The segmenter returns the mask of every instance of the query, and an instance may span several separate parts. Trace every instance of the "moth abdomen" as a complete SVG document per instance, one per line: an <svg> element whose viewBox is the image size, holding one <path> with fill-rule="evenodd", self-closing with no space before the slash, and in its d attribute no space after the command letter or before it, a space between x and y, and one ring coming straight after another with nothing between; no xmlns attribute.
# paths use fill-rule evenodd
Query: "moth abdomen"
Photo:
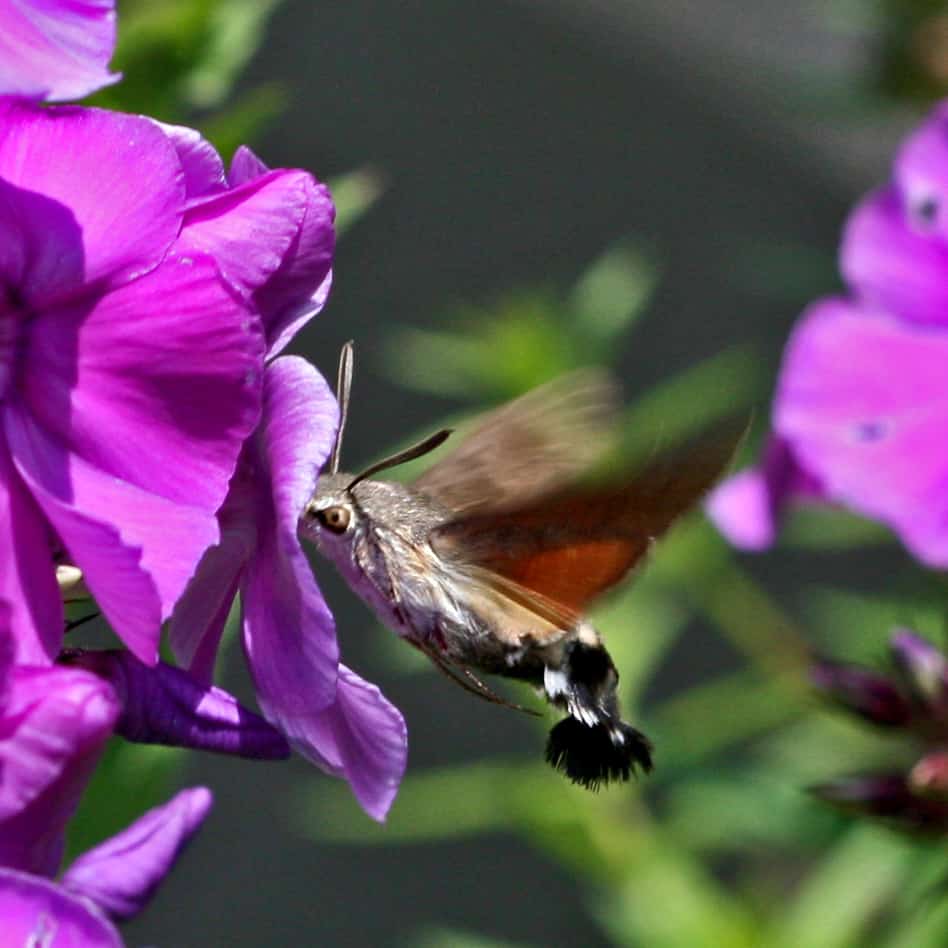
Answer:
<svg viewBox="0 0 948 948"><path fill-rule="evenodd" d="M652 769L651 744L646 736L625 722L617 720L609 724L599 723L589 726L575 717L568 716L551 729L546 748L546 761L576 783L594 791L611 782L623 782L629 780L638 765L646 772Z"/></svg>
<svg viewBox="0 0 948 948"><path fill-rule="evenodd" d="M627 781L639 766L644 772L652 769L651 744L646 736L621 719L617 696L618 675L609 654L601 644L591 644L577 639L565 647L559 667L547 667L544 676L544 687L551 701L567 710L569 715L551 729L546 748L546 761L576 783L593 790L614 781Z"/></svg>

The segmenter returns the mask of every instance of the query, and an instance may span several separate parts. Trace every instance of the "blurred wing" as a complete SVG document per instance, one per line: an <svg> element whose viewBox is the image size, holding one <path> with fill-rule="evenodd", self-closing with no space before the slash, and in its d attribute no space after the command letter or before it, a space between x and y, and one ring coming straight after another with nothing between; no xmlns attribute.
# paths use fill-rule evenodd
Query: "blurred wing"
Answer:
<svg viewBox="0 0 948 948"><path fill-rule="evenodd" d="M591 369L570 374L539 387L485 416L458 448L430 468L413 483L416 488L457 513L472 514L518 507L575 479L602 455L614 430L616 387L603 372Z"/></svg>
<svg viewBox="0 0 948 948"><path fill-rule="evenodd" d="M645 555L655 539L661 536L677 517L696 504L727 467L746 429L742 422L649 462L643 469L621 480L595 487L573 487L507 512L466 515L446 522L432 531L431 544L441 557L479 567L502 595L509 596L512 585L579 616L592 600L621 580Z"/></svg>

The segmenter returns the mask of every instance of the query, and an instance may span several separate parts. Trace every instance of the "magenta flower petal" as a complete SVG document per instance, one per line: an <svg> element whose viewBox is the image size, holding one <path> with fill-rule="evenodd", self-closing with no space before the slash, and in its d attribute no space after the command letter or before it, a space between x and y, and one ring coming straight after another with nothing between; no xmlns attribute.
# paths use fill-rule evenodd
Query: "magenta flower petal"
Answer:
<svg viewBox="0 0 948 948"><path fill-rule="evenodd" d="M87 465L80 458L69 456L38 426L12 408L6 412L4 431L16 455L17 470L69 552L70 559L81 566L86 584L111 625L140 659L152 665L156 660L162 613L159 590L149 569L161 568L165 581L173 574L175 530L181 530L187 542L208 544L216 539L216 524L187 517L187 510L144 492ZM142 543L150 533L157 540L149 545L148 560L144 561ZM181 584L187 581L187 562L177 561ZM105 521L106 516L122 524L122 533Z"/></svg>
<svg viewBox="0 0 948 948"><path fill-rule="evenodd" d="M16 629L16 635L9 638L18 662L39 665L52 663L62 639L63 619L62 601L55 578L54 566L43 516L12 466L6 446L0 442L0 599L4 600L6 628Z"/></svg>
<svg viewBox="0 0 948 948"><path fill-rule="evenodd" d="M851 215L847 224L841 249L841 268L844 276L867 308L880 310L902 320L932 326L948 327L948 245L939 235L926 232L913 224L896 189L889 187L869 197Z"/></svg>
<svg viewBox="0 0 948 948"><path fill-rule="evenodd" d="M45 879L7 869L0 869L0 917L3 921L3 936L5 944L34 948L123 948L123 942L114 926L86 899L72 895L61 887Z"/></svg>
<svg viewBox="0 0 948 948"><path fill-rule="evenodd" d="M81 669L16 667L11 671L6 700L0 714L0 865L46 875L55 874L61 858L64 831L121 709L110 684Z"/></svg>
<svg viewBox="0 0 948 948"><path fill-rule="evenodd" d="M68 208L74 227L67 233L46 233L51 219L47 216L20 218L21 239L38 248L47 239L73 254L81 251L84 281L88 283L107 277L113 285L153 269L161 260L180 230L184 193L183 174L172 143L155 123L145 118L93 109L61 108L40 109L21 102L0 101L0 179ZM17 288L34 307L48 298L78 288L69 282L43 282L33 279ZM76 234L81 232L81 247L71 246Z"/></svg>
<svg viewBox="0 0 948 948"><path fill-rule="evenodd" d="M110 621L143 661L153 661L158 622L169 614L208 546L219 539L216 511L224 499L242 441L253 428L259 414L261 340L258 322L222 287L211 260L170 260L148 276L107 295L87 314L73 306L53 308L36 317L21 396L42 426L22 414L17 403L7 406L5 429L20 471L66 545ZM154 581L161 603L157 618L149 594L133 574L144 571ZM113 523L120 527L104 547L101 528ZM77 363L83 383L69 389L73 365ZM135 316L148 311L147 321Z"/></svg>
<svg viewBox="0 0 948 948"><path fill-rule="evenodd" d="M221 283L213 261L204 257L191 259L172 257L147 276L95 300L50 308L37 315L24 358L25 377L21 393L33 416L91 465L144 490L210 515L222 504L241 444L259 419L260 375L263 342L257 318Z"/></svg>
<svg viewBox="0 0 948 948"><path fill-rule="evenodd" d="M4 706L8 698L9 688L9 682L8 677L15 661L15 645L10 628L10 607L7 601L0 597L0 709Z"/></svg>
<svg viewBox="0 0 948 948"><path fill-rule="evenodd" d="M115 47L116 20L113 0L83 0L82 4L64 0L20 0L0 6L0 94L56 101L77 99L119 80L122 76L108 72L108 65Z"/></svg>
<svg viewBox="0 0 948 948"><path fill-rule="evenodd" d="M920 231L934 233L943 239L948 236L948 132L948 108L943 102L922 126L903 143L895 163L895 179L907 213L907 225L912 225Z"/></svg>
<svg viewBox="0 0 948 948"><path fill-rule="evenodd" d="M235 150L227 175L230 185L235 187L262 176L268 173L271 169L247 146L240 146Z"/></svg>
<svg viewBox="0 0 948 948"><path fill-rule="evenodd" d="M332 279L331 269L335 243L334 219L335 209L327 188L306 174L302 179L306 191L305 212L297 236L279 268L254 297L263 315L268 341L268 356L273 357L283 350L300 328L323 308L329 295ZM248 182L267 174L268 168L249 148L241 147L234 155L228 176L232 185Z"/></svg>
<svg viewBox="0 0 948 948"><path fill-rule="evenodd" d="M264 423L258 433L269 471L273 472L272 495L276 516L284 530L284 542L287 547L300 545L290 541L290 536L296 539L299 519L315 488L320 471L332 449L338 424L338 406L334 395L319 372L303 358L288 356L272 361L266 369L264 383Z"/></svg>
<svg viewBox="0 0 948 948"><path fill-rule="evenodd" d="M286 735L294 747L306 756L322 734L316 724L320 711L332 702L335 694L338 659L334 620L320 593L307 560L299 546L291 552L280 547L278 531L268 531L257 554L247 566L242 587L244 646L260 705L267 719Z"/></svg>
<svg viewBox="0 0 948 948"><path fill-rule="evenodd" d="M788 345L775 406L775 430L790 442L802 465L822 482L828 497L889 524L918 558L933 566L948 566L948 416L948 388L945 368L948 363L948 335L868 314L855 305L834 299L812 305L795 330Z"/></svg>
<svg viewBox="0 0 948 948"><path fill-rule="evenodd" d="M205 788L199 787L182 791L166 804L150 810L125 830L77 858L64 875L62 883L66 890L90 900L114 918L121 920L137 914L149 901L160 883L171 870L184 848L201 826L211 807L213 795Z"/></svg>
<svg viewBox="0 0 948 948"><path fill-rule="evenodd" d="M9 321L4 335L9 339L17 338L10 331L21 332L30 312L27 307L41 305L45 297L72 291L83 284L85 260L79 227L69 208L43 195L27 191L0 179L0 277L7 288L2 305L4 321ZM4 365L4 375L10 370Z"/></svg>
<svg viewBox="0 0 948 948"><path fill-rule="evenodd" d="M801 499L815 499L823 495L818 482L797 463L786 440L771 437L764 451L763 463L759 466L747 469L722 482L709 496L705 504L707 514L726 538L737 548L754 551L765 549L773 543L781 513L788 503Z"/></svg>
<svg viewBox="0 0 948 948"><path fill-rule="evenodd" d="M162 662L153 667L146 666L125 650L67 652L61 660L71 667L81 667L109 681L122 705L122 712L115 726L116 733L131 741L185 747L258 759L282 759L289 756L290 750L284 738L263 719L240 705L236 698L220 688L199 684L184 671Z"/></svg>
<svg viewBox="0 0 948 948"><path fill-rule="evenodd" d="M186 198L190 201L226 190L228 185L223 163L216 149L196 130L188 127L156 122L175 147L184 175Z"/></svg>
<svg viewBox="0 0 948 948"><path fill-rule="evenodd" d="M168 639L175 657L187 668L194 679L207 685L212 681L218 646L243 574L244 566L251 556L257 541L257 530L253 518L252 495L239 476L234 481L224 507L219 514L221 541L204 554L193 579L175 606L168 630Z"/></svg>
<svg viewBox="0 0 948 948"><path fill-rule="evenodd" d="M401 714L381 693L377 687L364 681L344 665L340 665L336 701L319 715L319 737L311 743L306 756L327 772L346 779L364 810L374 819L383 822L396 795L407 762L407 729Z"/></svg>
<svg viewBox="0 0 948 948"><path fill-rule="evenodd" d="M305 749L311 744L314 717L334 699L338 659L334 622L318 588L297 534L299 516L315 485L320 467L330 452L337 421L335 399L317 370L300 358L286 356L269 365L265 373L263 421L254 438L262 460L257 464L259 545L246 567L242 588L244 645L263 712L298 748ZM265 480L263 471L271 472L272 482Z"/></svg>
<svg viewBox="0 0 948 948"><path fill-rule="evenodd" d="M306 184L310 177L306 172L277 171L240 186L190 204L177 246L182 253L206 253L213 256L225 278L238 290L248 295L261 286L280 266L302 225L306 209Z"/></svg>

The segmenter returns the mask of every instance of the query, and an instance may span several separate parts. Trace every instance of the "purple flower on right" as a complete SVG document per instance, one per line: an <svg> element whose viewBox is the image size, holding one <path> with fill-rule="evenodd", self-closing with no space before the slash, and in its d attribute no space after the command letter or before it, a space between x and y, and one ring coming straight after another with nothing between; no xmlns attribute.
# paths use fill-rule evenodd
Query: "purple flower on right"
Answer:
<svg viewBox="0 0 948 948"><path fill-rule="evenodd" d="M902 144L890 182L860 202L847 221L841 248L841 269L850 291L848 296L818 300L804 312L786 347L773 407L773 433L765 462L726 481L708 498L707 513L734 545L758 550L772 543L783 508L800 497L830 501L887 524L921 563L934 568L948 567L948 221L948 101Z"/></svg>

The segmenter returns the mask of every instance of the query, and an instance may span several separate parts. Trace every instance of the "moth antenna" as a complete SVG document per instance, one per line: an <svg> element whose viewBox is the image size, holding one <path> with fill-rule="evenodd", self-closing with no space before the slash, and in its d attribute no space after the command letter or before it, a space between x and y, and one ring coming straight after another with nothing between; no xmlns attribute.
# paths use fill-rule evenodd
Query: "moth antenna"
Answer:
<svg viewBox="0 0 948 948"><path fill-rule="evenodd" d="M342 441L347 419L350 398L354 361L354 341L348 340L341 349L337 377L337 399L340 414L338 428L330 457L329 468L330 474L337 474L339 469Z"/></svg>
<svg viewBox="0 0 948 948"><path fill-rule="evenodd" d="M381 471L394 467L423 456L438 448L452 433L453 429L442 429L432 435L402 451L385 458L367 468L355 477L346 488L348 492L361 481Z"/></svg>

